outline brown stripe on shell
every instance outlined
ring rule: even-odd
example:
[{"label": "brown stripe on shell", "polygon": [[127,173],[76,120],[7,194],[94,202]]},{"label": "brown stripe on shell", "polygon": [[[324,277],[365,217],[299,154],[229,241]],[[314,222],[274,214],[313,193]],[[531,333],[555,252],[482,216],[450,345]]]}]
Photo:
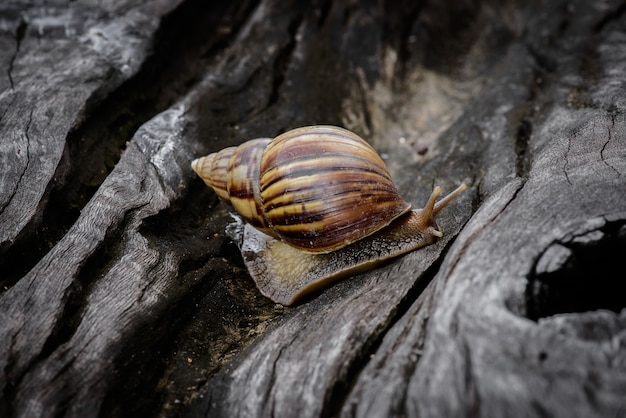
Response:
[{"label": "brown stripe on shell", "polygon": [[[355,170],[343,171],[326,170],[321,172],[297,177],[286,178],[276,183],[264,192],[265,211],[268,212],[286,205],[304,203],[317,200],[329,202],[333,199],[352,193],[357,193],[361,198],[374,199],[378,197],[382,200],[398,200],[397,191],[391,182],[382,181],[375,173]],[[311,184],[321,185],[321,187],[312,187]]]},{"label": "brown stripe on shell", "polygon": [[296,158],[292,162],[282,161],[281,165],[267,171],[263,178],[262,189],[270,195],[272,194],[269,190],[274,187],[278,183],[288,178],[296,178],[314,174],[328,170],[340,170],[346,172],[353,172],[374,173],[385,178],[388,183],[392,181],[390,176],[384,167],[382,168],[371,162],[371,159],[362,156],[356,155],[336,153],[316,153],[316,149],[312,148],[308,151],[307,158],[303,156]]},{"label": "brown stripe on shell", "polygon": [[381,183],[356,178],[343,174],[344,181],[330,186],[323,176],[315,179],[311,182],[320,185],[319,189],[315,188],[288,192],[284,203],[278,204],[271,209],[266,208],[266,215],[277,234],[284,240],[297,247],[322,252],[338,248],[362,238],[384,227],[392,220],[410,209],[410,205],[401,199],[395,190],[387,187],[381,187]]},{"label": "brown stripe on shell", "polygon": [[[340,212],[328,213],[322,222],[324,230],[333,231],[332,234],[320,233],[319,229],[305,227],[309,225],[315,225],[315,223],[301,224],[292,229],[288,227],[281,229],[280,234],[281,238],[293,246],[309,252],[329,252],[343,247],[370,235],[386,226],[399,216],[407,212],[401,212],[395,217],[395,204],[387,201],[387,205],[377,204],[377,211],[374,215],[369,211],[358,206],[341,210]],[[371,232],[372,215],[383,218],[379,228]],[[348,223],[342,222],[347,216],[354,221]]]},{"label": "brown stripe on shell", "polygon": [[261,160],[265,147],[272,140],[267,138],[261,138],[252,140],[240,145],[230,158],[228,169],[227,189],[230,196],[232,206],[242,217],[252,225],[271,235],[274,235],[268,230],[268,226],[264,217],[264,212],[260,197],[259,181]]},{"label": "brown stripe on shell", "polygon": [[[337,193],[345,193],[353,189],[363,190],[365,188],[397,198],[397,191],[391,180],[377,172],[357,167],[349,167],[325,166],[322,158],[318,167],[310,170],[296,171],[283,176],[262,192],[266,210],[270,210],[278,206],[283,206],[285,201],[294,203],[313,199],[320,199],[332,196]],[[323,189],[316,187],[311,187],[312,183],[324,185]]]},{"label": "brown stripe on shell", "polygon": [[292,130],[276,137],[268,146],[265,152],[261,169],[263,178],[261,184],[263,189],[272,183],[273,170],[290,170],[289,165],[299,161],[335,155],[341,158],[361,158],[376,170],[390,179],[388,171],[381,158],[369,144],[355,134],[342,128],[330,126],[311,126]]},{"label": "brown stripe on shell", "polygon": [[400,197],[382,160],[369,144],[354,134],[341,128],[321,126],[296,129],[279,136],[270,143],[266,149],[261,167],[261,196],[265,206],[266,219],[278,236],[293,246],[312,252],[329,252],[369,235],[384,227],[394,219],[410,209],[410,205]]}]

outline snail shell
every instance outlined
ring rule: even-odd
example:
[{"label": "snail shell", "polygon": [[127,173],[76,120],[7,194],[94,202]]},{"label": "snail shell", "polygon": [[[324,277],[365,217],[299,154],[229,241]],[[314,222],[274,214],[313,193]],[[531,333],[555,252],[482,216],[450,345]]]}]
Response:
[{"label": "snail shell", "polygon": [[442,235],[433,217],[467,187],[463,185],[440,201],[436,202],[440,189],[436,187],[424,209],[415,210],[400,196],[382,159],[369,144],[352,132],[334,126],[309,126],[288,131],[272,140],[267,138],[255,139],[236,147],[230,147],[193,161],[192,168],[214,191],[254,228],[245,227],[242,253],[248,270],[263,294],[278,303],[289,305],[302,296],[339,278],[374,266],[380,262],[431,243]]},{"label": "snail shell", "polygon": [[410,210],[411,206],[401,198],[383,161],[369,144],[352,132],[334,126],[317,126],[295,129],[272,139],[256,139],[194,161],[193,168],[216,192],[220,198],[231,205],[248,222],[262,231],[303,251],[325,253],[341,248],[385,227],[394,219]]}]

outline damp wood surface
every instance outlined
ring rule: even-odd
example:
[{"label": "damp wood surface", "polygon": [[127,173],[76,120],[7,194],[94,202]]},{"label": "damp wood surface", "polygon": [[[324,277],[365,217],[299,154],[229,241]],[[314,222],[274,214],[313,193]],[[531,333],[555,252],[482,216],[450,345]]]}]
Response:
[{"label": "damp wood surface", "polygon": [[[385,417],[502,416],[610,417],[626,415],[626,302],[622,263],[626,248],[626,11],[623,1],[445,1],[441,2],[263,1],[219,2],[190,1],[8,1],[0,7],[0,417],[115,417]],[[436,185],[446,194],[464,181],[470,188],[437,217],[445,235],[436,243],[320,291],[290,308],[264,299],[247,274],[233,234],[233,219],[224,205],[191,171],[191,159],[257,137],[273,137],[292,128],[314,124],[340,125],[364,137],[383,157],[404,199],[421,208]]]}]

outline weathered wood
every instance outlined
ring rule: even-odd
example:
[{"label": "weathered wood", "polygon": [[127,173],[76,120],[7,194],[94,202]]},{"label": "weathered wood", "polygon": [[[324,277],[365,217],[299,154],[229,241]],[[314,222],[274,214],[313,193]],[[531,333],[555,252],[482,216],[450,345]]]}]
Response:
[{"label": "weathered wood", "polygon": [[[508,415],[513,410],[524,416],[619,416],[626,408],[626,303],[615,272],[626,247],[626,119],[624,106],[626,63],[626,8],[617,0],[597,4],[582,1],[521,3],[455,2],[391,4],[335,2],[244,2],[230,6],[197,2],[76,2],[38,6],[11,3],[0,8],[0,125],[0,412],[1,416],[395,416]],[[435,184],[448,191],[463,181],[472,187],[439,216],[444,238],[375,270],[347,279],[289,309],[263,298],[246,274],[227,210],[189,169],[192,158],[256,137],[270,137],[293,127],[318,123],[342,125],[367,138],[384,157],[404,198],[421,207]]]},{"label": "weathered wood", "polygon": [[6,47],[3,63],[4,75],[0,112],[2,119],[2,146],[3,166],[0,198],[2,228],[0,238],[0,249],[4,249],[38,223],[56,174],[65,167],[62,161],[69,132],[79,124],[89,103],[100,100],[127,79],[136,74],[146,57],[161,14],[167,13],[168,8],[135,8],[125,11],[126,5],[92,7],[87,5],[29,6],[1,5],[4,33],[3,42]]}]

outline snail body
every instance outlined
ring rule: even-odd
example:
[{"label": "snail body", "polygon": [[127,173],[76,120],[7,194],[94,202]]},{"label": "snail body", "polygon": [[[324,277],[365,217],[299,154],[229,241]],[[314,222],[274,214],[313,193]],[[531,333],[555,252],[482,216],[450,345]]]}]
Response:
[{"label": "snail body", "polygon": [[273,139],[264,138],[251,140],[237,147],[231,147],[193,161],[192,168],[222,200],[232,206],[247,223],[241,250],[248,270],[263,294],[278,303],[289,305],[304,295],[344,276],[373,267],[379,263],[431,243],[442,234],[434,219],[435,215],[467,187],[463,185],[436,203],[440,190],[436,187],[424,209],[411,210],[411,205],[400,196],[382,159],[369,144],[352,132],[334,126],[309,126],[288,131]]}]

